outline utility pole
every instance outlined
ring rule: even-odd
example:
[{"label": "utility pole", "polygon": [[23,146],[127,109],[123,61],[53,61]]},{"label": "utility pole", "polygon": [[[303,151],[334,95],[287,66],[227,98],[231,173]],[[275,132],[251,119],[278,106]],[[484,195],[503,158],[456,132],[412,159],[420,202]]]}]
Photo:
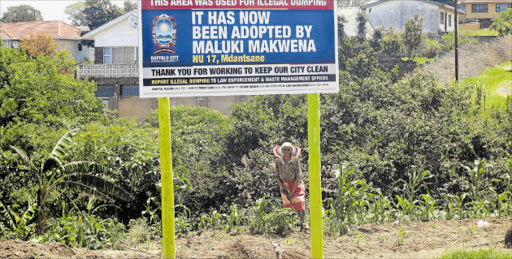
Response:
[{"label": "utility pole", "polygon": [[455,79],[458,84],[459,79],[458,62],[458,12],[457,1],[459,0],[454,0],[454,22],[455,30],[454,28],[455,47]]}]

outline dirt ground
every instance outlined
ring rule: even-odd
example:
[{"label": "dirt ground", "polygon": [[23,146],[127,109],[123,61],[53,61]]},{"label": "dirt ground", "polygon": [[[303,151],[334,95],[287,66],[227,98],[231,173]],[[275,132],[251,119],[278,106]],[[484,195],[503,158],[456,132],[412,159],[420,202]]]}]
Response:
[{"label": "dirt ground", "polygon": [[[477,220],[457,220],[443,221],[372,224],[360,226],[350,235],[333,238],[327,236],[324,240],[324,258],[438,258],[444,254],[455,250],[492,249],[512,255],[512,249],[505,248],[503,242],[506,230],[512,225],[512,217],[484,219],[489,223],[489,227],[476,227]],[[229,234],[221,232],[205,232],[200,235],[190,233],[186,236],[176,239],[176,257],[182,258],[276,258],[275,246],[280,245],[282,258],[310,258],[310,235],[299,231],[298,228],[293,232],[275,236],[265,235]],[[94,251],[77,248],[70,248],[60,243],[47,243],[43,244],[14,240],[0,241],[0,258],[161,258],[161,251],[157,250],[145,251],[127,248],[123,251],[117,250],[104,250]],[[400,227],[402,234],[402,244],[398,244]]]}]

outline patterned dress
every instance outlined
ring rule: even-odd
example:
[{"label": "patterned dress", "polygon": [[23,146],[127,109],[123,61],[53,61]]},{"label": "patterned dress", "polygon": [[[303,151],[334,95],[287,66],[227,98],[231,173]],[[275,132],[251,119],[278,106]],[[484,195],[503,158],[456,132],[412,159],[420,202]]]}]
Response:
[{"label": "patterned dress", "polygon": [[305,209],[305,189],[304,185],[302,181],[302,173],[300,168],[299,159],[296,157],[292,157],[286,164],[281,156],[275,159],[275,176],[278,181],[283,184],[283,185],[288,192],[292,191],[294,185],[297,184],[294,194],[290,202],[285,194],[281,194],[283,201],[283,207],[293,209],[291,202],[293,201],[294,209],[298,211]]}]

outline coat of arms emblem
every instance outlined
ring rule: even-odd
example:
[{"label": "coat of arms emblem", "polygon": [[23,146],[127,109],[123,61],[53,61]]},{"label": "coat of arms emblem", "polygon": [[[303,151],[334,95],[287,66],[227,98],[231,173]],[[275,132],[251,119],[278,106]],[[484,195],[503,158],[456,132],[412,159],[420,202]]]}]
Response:
[{"label": "coat of arms emblem", "polygon": [[153,51],[155,55],[166,53],[175,54],[176,50],[172,49],[176,42],[177,38],[177,30],[175,18],[162,13],[160,16],[155,16],[152,23],[152,38],[153,42],[157,48]]}]

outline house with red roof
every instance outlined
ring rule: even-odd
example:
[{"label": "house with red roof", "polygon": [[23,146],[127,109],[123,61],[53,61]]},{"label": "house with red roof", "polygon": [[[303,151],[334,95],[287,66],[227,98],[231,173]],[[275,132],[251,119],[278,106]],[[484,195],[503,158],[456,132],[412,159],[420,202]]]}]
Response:
[{"label": "house with red roof", "polygon": [[[158,107],[157,98],[139,98],[139,75],[138,52],[139,47],[138,28],[138,15],[136,11],[131,11],[83,35],[83,40],[94,40],[94,63],[78,65],[76,78],[94,80],[97,84],[96,97],[101,99],[108,109],[117,111],[118,117],[133,118],[142,121],[151,115],[152,110]],[[182,105],[208,107],[217,110],[226,115],[231,113],[230,106],[247,100],[249,96],[243,95],[239,96],[215,96],[193,97],[171,97],[171,105]]]},{"label": "house with red roof", "polygon": [[23,38],[30,38],[32,34],[36,34],[40,33],[51,36],[60,47],[61,50],[67,50],[76,61],[81,62],[91,60],[91,53],[94,49],[81,45],[81,34],[82,30],[78,28],[61,21],[55,20],[50,21],[38,21],[9,23],[0,23],[0,37],[3,41],[3,47],[18,48],[19,46],[19,41]]}]

